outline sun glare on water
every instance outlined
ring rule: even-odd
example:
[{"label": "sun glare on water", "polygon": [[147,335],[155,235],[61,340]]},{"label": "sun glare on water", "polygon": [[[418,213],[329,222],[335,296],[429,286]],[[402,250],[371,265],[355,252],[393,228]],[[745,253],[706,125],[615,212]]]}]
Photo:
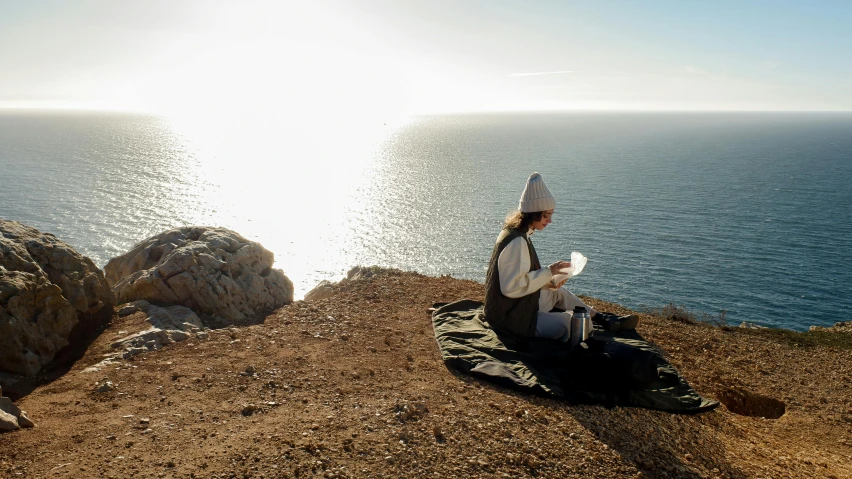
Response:
[{"label": "sun glare on water", "polygon": [[211,212],[209,220],[213,225],[228,227],[262,244],[276,254],[276,265],[297,282],[297,298],[311,285],[298,284],[305,277],[314,283],[340,275],[353,265],[351,241],[365,226],[354,219],[372,206],[364,204],[363,191],[377,183],[375,160],[381,145],[406,119],[404,86],[390,65],[344,23],[319,12],[304,11],[300,21],[283,24],[271,21],[251,24],[232,17],[228,24],[243,26],[220,31],[206,38],[205,54],[189,59],[177,71],[148,79],[149,109],[164,117],[188,154],[194,157],[201,170],[196,184]]}]

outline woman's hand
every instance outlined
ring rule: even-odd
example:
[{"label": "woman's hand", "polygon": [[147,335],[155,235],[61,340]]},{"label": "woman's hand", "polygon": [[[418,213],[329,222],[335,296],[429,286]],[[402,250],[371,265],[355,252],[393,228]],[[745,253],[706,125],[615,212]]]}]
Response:
[{"label": "woman's hand", "polygon": [[565,268],[567,268],[571,266],[571,262],[562,261],[558,261],[548,266],[552,275],[556,274],[561,270]]},{"label": "woman's hand", "polygon": [[[570,267],[571,263],[563,261],[557,261],[549,266],[550,271],[552,275],[558,274],[560,270],[566,268]],[[567,278],[558,283],[554,283],[552,279],[546,286],[549,289],[557,289],[564,285],[567,280]]]}]

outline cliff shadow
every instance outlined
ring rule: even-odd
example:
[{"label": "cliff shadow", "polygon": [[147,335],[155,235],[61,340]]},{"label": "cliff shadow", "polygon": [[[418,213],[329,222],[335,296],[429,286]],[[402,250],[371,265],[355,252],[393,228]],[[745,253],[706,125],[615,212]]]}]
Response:
[{"label": "cliff shadow", "polygon": [[48,384],[63,376],[81,359],[92,344],[110,325],[115,317],[113,307],[110,305],[93,314],[81,315],[78,323],[70,332],[68,340],[69,344],[58,351],[51,362],[44,366],[35,376],[27,376],[5,373],[0,376],[0,383],[3,389],[3,395],[8,397],[13,401],[17,401],[33,392],[37,388],[43,385]]},{"label": "cliff shadow", "polygon": [[[594,438],[641,472],[644,478],[673,478],[700,479],[708,477],[723,477],[731,479],[746,479],[750,476],[728,460],[725,442],[719,437],[720,431],[736,435],[741,434],[738,429],[729,426],[729,420],[717,409],[708,412],[692,414],[678,414],[635,407],[608,407],[601,405],[577,404],[542,393],[535,393],[528,389],[497,384],[490,380],[461,371],[448,365],[447,370],[458,380],[460,388],[474,388],[491,389],[516,399],[520,404],[525,403],[539,407],[546,404],[552,413],[567,418],[572,417]],[[567,436],[565,441],[573,441],[572,436]]]},{"label": "cliff shadow", "polygon": [[604,410],[602,406],[566,406],[562,410],[568,415],[572,416],[596,438],[622,457],[625,461],[633,464],[648,478],[699,478],[720,476],[735,479],[747,479],[749,475],[728,461],[726,447],[715,430],[723,428],[727,420],[719,410],[696,414],[676,414],[633,407],[620,407]]}]

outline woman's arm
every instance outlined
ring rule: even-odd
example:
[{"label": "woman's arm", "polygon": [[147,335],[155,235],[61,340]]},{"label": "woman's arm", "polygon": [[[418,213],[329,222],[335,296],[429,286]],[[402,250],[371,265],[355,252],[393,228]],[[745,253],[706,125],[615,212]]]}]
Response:
[{"label": "woman's arm", "polygon": [[550,268],[546,267],[533,271],[529,271],[531,264],[529,250],[525,238],[517,237],[510,242],[501,252],[498,258],[498,267],[501,292],[506,296],[512,298],[517,298],[531,294],[541,289],[553,278]]}]

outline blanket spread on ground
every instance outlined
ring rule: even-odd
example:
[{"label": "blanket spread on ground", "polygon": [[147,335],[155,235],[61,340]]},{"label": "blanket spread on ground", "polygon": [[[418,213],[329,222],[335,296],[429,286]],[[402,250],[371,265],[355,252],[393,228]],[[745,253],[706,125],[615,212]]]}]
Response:
[{"label": "blanket spread on ground", "polygon": [[718,406],[719,402],[701,397],[663,356],[659,349],[644,339],[635,331],[612,333],[595,331],[593,340],[587,341],[587,347],[570,348],[567,344],[554,340],[521,338],[495,333],[483,320],[482,302],[463,300],[441,306],[432,313],[432,320],[435,334],[443,359],[447,365],[460,371],[479,376],[502,385],[565,399],[573,403],[634,406],[677,413],[697,413],[711,410]]}]

